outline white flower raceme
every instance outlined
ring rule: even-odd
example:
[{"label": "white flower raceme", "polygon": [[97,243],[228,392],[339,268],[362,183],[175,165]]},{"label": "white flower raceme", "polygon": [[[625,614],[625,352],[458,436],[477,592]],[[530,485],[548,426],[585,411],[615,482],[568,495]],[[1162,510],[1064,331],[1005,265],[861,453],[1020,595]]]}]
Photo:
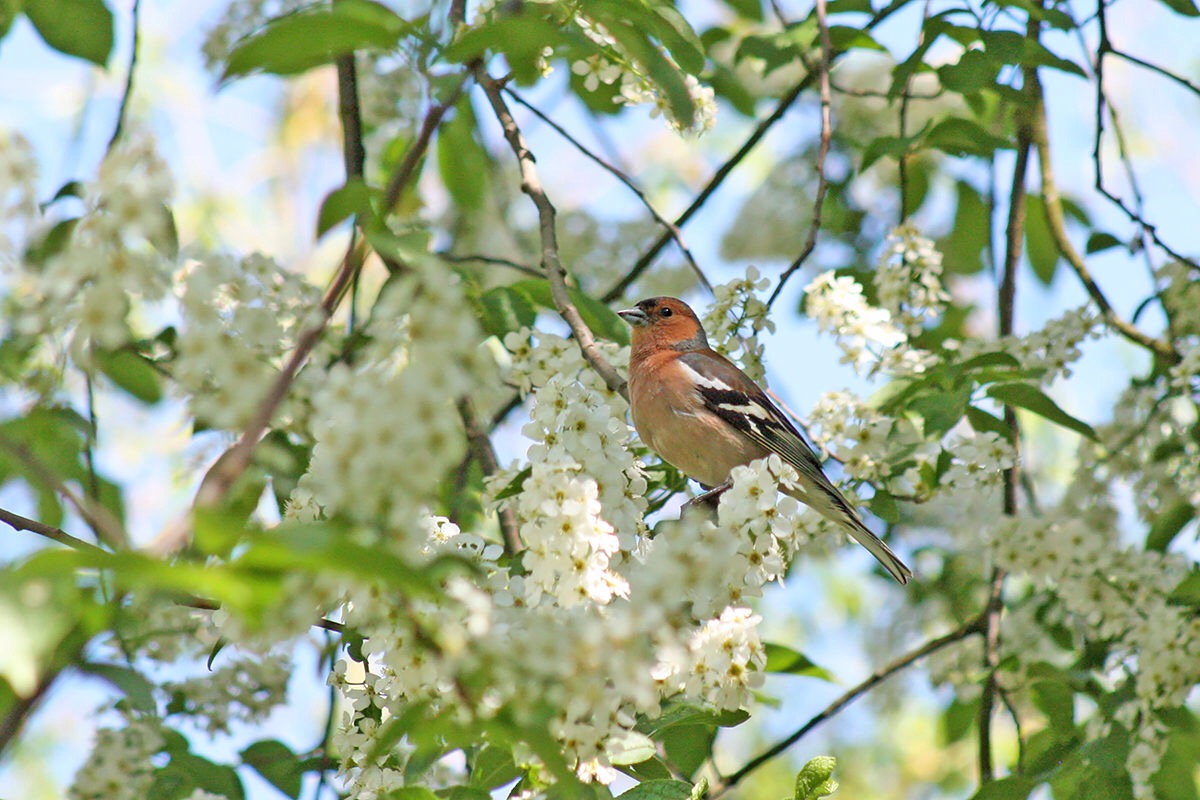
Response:
[{"label": "white flower raceme", "polygon": [[319,506],[365,520],[388,519],[393,530],[413,539],[401,550],[409,557],[424,544],[414,533],[424,505],[446,474],[463,456],[467,445],[455,401],[490,382],[491,371],[478,344],[480,332],[456,278],[437,265],[417,261],[410,274],[387,285],[364,332],[371,338],[350,363],[340,362],[324,373],[312,372],[310,380],[319,379],[314,388],[311,427],[315,444],[309,470],[300,481],[298,492],[309,492]]},{"label": "white flower raceme", "polygon": [[[23,244],[30,227],[38,215],[37,188],[38,166],[33,148],[28,139],[16,132],[0,132],[0,267],[7,267],[19,260],[19,246]],[[15,232],[17,237],[9,236]]]},{"label": "white flower raceme", "polygon": [[213,427],[236,430],[242,428],[259,408],[284,359],[319,302],[319,291],[302,277],[285,270],[271,259],[257,254],[240,259],[220,254],[189,262],[176,278],[183,318],[173,370],[174,377],[188,393],[194,415]]},{"label": "white flower raceme", "polygon": [[[170,264],[161,251],[165,242],[173,236],[166,206],[172,195],[172,179],[151,138],[131,131],[103,158],[96,179],[85,184],[83,191],[85,211],[74,224],[64,248],[48,258],[39,270],[28,275],[18,327],[27,334],[38,335],[70,331],[71,350],[77,363],[88,364],[87,349],[91,344],[114,349],[134,338],[128,318],[135,299],[154,301],[164,297],[169,286]],[[21,170],[19,163],[10,164],[9,173]],[[17,207],[27,206],[25,199],[17,199]],[[27,191],[18,187],[19,197]]]},{"label": "white flower raceme", "polygon": [[243,658],[238,658],[200,677],[163,683],[163,687],[180,706],[179,713],[185,713],[206,730],[208,734],[229,733],[231,723],[260,723],[277,706],[286,701],[286,689],[292,667],[290,659],[279,654],[267,655],[252,654]]},{"label": "white flower raceme", "polygon": [[120,729],[100,728],[96,733],[96,741],[88,760],[78,771],[68,791],[69,800],[141,800],[147,796],[155,777],[155,767],[150,759],[164,744],[159,720],[151,718],[129,717]]},{"label": "white flower raceme", "polygon": [[757,267],[749,266],[744,277],[713,287],[714,301],[704,316],[702,324],[715,350],[738,361],[745,372],[754,380],[761,383],[764,378],[762,359],[764,347],[758,338],[763,331],[774,332],[776,326],[767,316],[769,308],[757,294],[766,290],[770,284],[769,280],[761,277]]},{"label": "white flower raceme", "polygon": [[831,270],[817,276],[806,288],[806,312],[823,332],[833,335],[843,353],[842,362],[852,364],[857,371],[870,375],[882,371],[898,375],[921,374],[932,362],[932,354],[909,346],[906,334],[886,309],[871,306],[864,297],[862,287],[849,276],[838,276]]},{"label": "white flower raceme", "polygon": [[1004,352],[1015,357],[1023,369],[1046,371],[1041,380],[1048,383],[1059,377],[1069,377],[1071,373],[1070,365],[1082,356],[1079,346],[1085,339],[1096,337],[1100,323],[1099,315],[1090,306],[1082,306],[1047,322],[1042,328],[1022,336],[1008,336],[995,340],[973,339],[956,344],[960,359],[965,360],[985,353]]},{"label": "white flower raceme", "polygon": [[892,319],[910,335],[918,335],[926,323],[937,318],[950,297],[941,284],[942,257],[932,241],[922,236],[910,225],[902,225],[889,234],[875,271],[874,278],[880,306],[889,312]]}]

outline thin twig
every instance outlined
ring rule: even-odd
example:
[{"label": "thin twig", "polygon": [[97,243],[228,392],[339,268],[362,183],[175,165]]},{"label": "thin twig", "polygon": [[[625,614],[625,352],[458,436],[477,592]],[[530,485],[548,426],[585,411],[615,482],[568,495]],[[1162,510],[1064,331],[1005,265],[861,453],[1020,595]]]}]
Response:
[{"label": "thin twig", "polygon": [[134,84],[134,78],[138,61],[140,44],[140,0],[134,0],[131,13],[131,44],[130,55],[125,82],[114,128],[105,152],[110,152],[119,140],[123,132]]},{"label": "thin twig", "polygon": [[78,550],[89,552],[107,552],[101,547],[71,535],[59,528],[20,515],[6,509],[0,508],[0,520],[17,531],[27,531],[42,536]]},{"label": "thin twig", "polygon": [[418,133],[404,158],[390,178],[384,194],[384,208],[391,209],[397,204],[403,191],[410,183],[417,165],[426,152],[432,137],[445,114],[456,105],[471,77],[471,70],[467,69],[443,102],[433,105],[426,114]]},{"label": "thin twig", "polygon": [[821,225],[823,206],[828,187],[826,163],[832,137],[830,71],[833,52],[826,12],[826,0],[816,0],[815,9],[821,47],[821,55],[818,67],[820,102],[820,138],[816,166],[818,184],[806,240],[800,253],[782,274],[767,303],[768,309],[773,305],[791,276],[800,269],[814,250]]},{"label": "thin twig", "polygon": [[[486,430],[481,427],[473,406],[469,398],[463,397],[458,400],[457,405],[472,455],[479,464],[484,476],[494,476],[500,469],[494,448]],[[498,520],[503,536],[508,555],[515,555],[524,549],[520,538],[518,522],[514,511],[508,507],[503,507],[498,512]]]},{"label": "thin twig", "polygon": [[1156,226],[1152,225],[1137,211],[1128,207],[1122,198],[1118,197],[1107,188],[1104,182],[1102,148],[1105,110],[1109,103],[1104,88],[1104,59],[1106,55],[1115,52],[1108,35],[1105,0],[1097,0],[1097,19],[1099,40],[1094,68],[1096,88],[1094,111],[1094,132],[1092,157],[1094,174],[1094,186],[1098,192],[1126,214],[1129,219],[1140,226],[1144,235],[1148,236],[1157,246],[1174,259],[1189,266],[1192,270],[1200,270],[1200,263],[1171,248],[1158,234]]},{"label": "thin twig", "polygon": [[450,263],[462,263],[475,262],[498,266],[503,266],[539,278],[545,277],[541,270],[508,259],[478,254],[453,254],[448,252],[440,251],[433,254],[439,258]]},{"label": "thin twig", "polygon": [[1032,141],[1037,150],[1046,218],[1053,240],[1092,300],[1099,308],[1109,326],[1129,341],[1146,348],[1170,363],[1177,363],[1180,357],[1170,343],[1147,334],[1119,316],[1090,272],[1083,257],[1071,242],[1067,234],[1062,204],[1054,174],[1049,141],[1045,106],[1040,82],[1034,74],[1032,84],[1031,131]]},{"label": "thin twig", "polygon": [[655,220],[666,230],[681,252],[690,267],[706,290],[712,293],[712,285],[699,265],[690,249],[684,240],[682,232],[678,226],[660,214],[646,195],[624,171],[599,156],[572,135],[562,126],[508,87],[504,90],[513,100],[527,109],[554,130],[581,153],[612,175],[635,195]]},{"label": "thin twig", "polygon": [[1155,73],[1172,81],[1194,94],[1200,97],[1200,85],[1196,85],[1185,78],[1171,71],[1126,52],[1110,47],[1106,50],[1114,56],[1121,58]]},{"label": "thin twig", "polygon": [[718,784],[714,785],[708,796],[714,800],[729,791],[751,773],[785,751],[818,726],[835,716],[857,699],[890,677],[926,657],[950,645],[983,631],[983,614],[970,620],[954,630],[929,641],[872,673],[864,680],[847,691],[790,735],[753,758]]},{"label": "thin twig", "polygon": [[342,131],[344,168],[347,178],[364,176],[365,150],[363,140],[361,110],[358,91],[357,69],[354,52],[338,56],[336,63],[338,82],[338,99],[339,119]]},{"label": "thin twig", "polygon": [[[681,228],[702,208],[709,198],[792,106],[806,89],[810,87],[816,75],[810,71],[780,99],[772,113],[758,124],[736,152],[719,167],[688,207],[675,219],[674,224]],[[670,234],[664,231],[639,258],[625,275],[614,284],[601,298],[607,303],[620,298],[628,287],[638,279],[671,240]],[[910,0],[894,0],[877,11],[863,27],[863,31],[870,31],[907,4]],[[840,55],[845,51],[837,50],[835,56]]]},{"label": "thin twig", "polygon": [[542,256],[541,260],[557,311],[570,327],[584,357],[612,391],[628,398],[626,383],[610,362],[601,354],[591,331],[570,298],[565,281],[566,274],[559,257],[555,223],[555,209],[547,197],[538,176],[534,158],[504,99],[501,82],[493,79],[480,68],[476,79],[482,87],[503,130],[505,138],[518,161],[522,179],[521,188],[532,200],[538,211]]},{"label": "thin twig", "polygon": [[57,474],[23,444],[12,440],[6,436],[0,434],[0,447],[23,465],[29,476],[49,490],[61,496],[80,516],[104,543],[114,548],[128,548],[129,538],[123,526],[107,508],[85,495],[81,496],[72,491]]}]

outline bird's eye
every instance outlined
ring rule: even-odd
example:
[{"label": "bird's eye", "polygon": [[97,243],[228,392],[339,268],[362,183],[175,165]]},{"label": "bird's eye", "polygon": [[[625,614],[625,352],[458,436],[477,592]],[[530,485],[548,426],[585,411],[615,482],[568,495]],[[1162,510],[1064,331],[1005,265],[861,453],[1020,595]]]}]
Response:
[{"label": "bird's eye", "polygon": [[660,310],[660,314],[663,318],[672,316],[673,311],[669,308],[664,308]]}]

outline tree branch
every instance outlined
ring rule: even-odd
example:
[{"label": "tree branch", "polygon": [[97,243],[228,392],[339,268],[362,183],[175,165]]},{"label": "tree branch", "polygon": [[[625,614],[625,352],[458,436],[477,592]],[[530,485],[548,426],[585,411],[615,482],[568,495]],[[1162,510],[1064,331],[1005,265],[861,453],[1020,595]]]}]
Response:
[{"label": "tree branch", "polygon": [[711,293],[712,285],[696,261],[693,254],[683,238],[682,232],[678,225],[663,217],[651,203],[645,194],[623,170],[608,162],[592,151],[551,118],[510,89],[505,86],[505,92],[516,102],[526,108],[555,131],[585,156],[607,171],[632,192],[652,216],[664,229],[677,246],[702,285]]},{"label": "tree branch", "polygon": [[0,508],[0,522],[4,522],[16,531],[28,531],[55,541],[75,549],[88,552],[108,552],[99,546],[73,536],[58,528],[20,515],[6,509]]},{"label": "tree branch", "polygon": [[783,273],[767,302],[768,309],[773,305],[791,276],[800,269],[814,250],[821,225],[824,200],[829,186],[825,169],[832,136],[830,70],[833,53],[826,13],[826,0],[815,0],[815,10],[821,47],[821,56],[818,67],[820,102],[820,138],[816,166],[818,184],[809,227],[805,243],[800,253]]},{"label": "tree branch", "polygon": [[570,327],[584,357],[611,390],[628,399],[626,383],[610,362],[601,354],[591,331],[570,299],[565,280],[566,274],[559,257],[555,225],[556,211],[546,195],[537,172],[534,158],[504,99],[502,82],[491,78],[481,67],[478,71],[477,81],[482,87],[503,130],[505,138],[518,161],[522,179],[521,188],[532,200],[538,212],[542,253],[541,261],[557,311]]},{"label": "tree branch", "polygon": [[1067,233],[1061,199],[1054,174],[1048,135],[1047,116],[1040,83],[1035,73],[1030,89],[1032,105],[1030,111],[1031,141],[1037,149],[1044,204],[1048,224],[1053,240],[1092,300],[1097,305],[1109,326],[1126,339],[1147,349],[1172,364],[1179,361],[1179,355],[1169,342],[1150,336],[1119,316],[1090,272],[1083,257],[1071,242]]},{"label": "tree branch", "polygon": [[105,543],[114,548],[128,548],[129,538],[123,526],[108,509],[86,495],[81,496],[72,491],[54,471],[47,466],[23,444],[14,441],[4,435],[0,435],[0,448],[22,464],[31,477],[46,488],[61,496],[80,516]]},{"label": "tree branch", "polygon": [[134,0],[131,12],[131,44],[130,55],[125,82],[114,128],[105,151],[110,152],[119,140],[123,132],[133,88],[136,69],[138,61],[140,44],[140,6],[141,0]]},{"label": "tree branch", "polygon": [[[481,427],[470,398],[464,397],[457,400],[457,405],[473,458],[478,462],[485,476],[495,475],[500,469],[495,451],[487,432]],[[507,552],[510,556],[515,555],[524,549],[519,533],[519,527],[515,513],[511,508],[505,507],[498,510],[498,520],[504,539]]]},{"label": "tree branch", "polygon": [[1156,226],[1149,224],[1141,214],[1127,206],[1123,200],[1108,190],[1104,182],[1101,148],[1103,139],[1105,109],[1108,104],[1104,86],[1104,58],[1106,54],[1112,53],[1127,57],[1124,53],[1115,51],[1108,36],[1105,0],[1097,0],[1097,18],[1099,39],[1095,64],[1095,77],[1096,87],[1094,121],[1095,130],[1092,156],[1094,171],[1094,185],[1097,191],[1123,212],[1133,222],[1139,225],[1144,233],[1161,249],[1171,257],[1195,270],[1200,270],[1200,263],[1183,255],[1166,244],[1158,235]]},{"label": "tree branch", "polygon": [[790,735],[752,759],[732,774],[715,784],[709,795],[714,800],[729,791],[751,773],[785,751],[818,726],[835,716],[856,700],[879,684],[918,661],[954,643],[983,632],[984,615],[979,615],[949,633],[933,639],[875,671],[864,680],[847,691]]},{"label": "tree branch", "polygon": [[[810,87],[816,75],[811,70],[782,97],[771,114],[759,123],[735,153],[719,167],[690,205],[675,220],[676,227],[681,228],[697,213],[731,173],[793,105],[806,88]],[[669,233],[664,232],[637,261],[630,270],[601,297],[606,302],[611,302],[621,297],[625,291],[647,269],[671,238]],[[863,27],[863,31],[870,31],[907,4],[910,0],[894,0],[877,11]],[[840,50],[835,52],[835,57],[845,52]]]}]

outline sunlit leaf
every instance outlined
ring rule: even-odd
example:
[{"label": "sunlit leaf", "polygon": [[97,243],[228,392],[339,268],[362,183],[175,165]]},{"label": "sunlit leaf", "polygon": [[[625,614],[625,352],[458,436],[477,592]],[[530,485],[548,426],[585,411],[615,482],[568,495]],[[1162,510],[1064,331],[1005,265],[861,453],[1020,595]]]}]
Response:
[{"label": "sunlit leaf", "polygon": [[113,47],[113,14],[102,0],[24,0],[24,11],[38,33],[49,46],[60,52],[89,61],[101,67],[105,67]]}]

